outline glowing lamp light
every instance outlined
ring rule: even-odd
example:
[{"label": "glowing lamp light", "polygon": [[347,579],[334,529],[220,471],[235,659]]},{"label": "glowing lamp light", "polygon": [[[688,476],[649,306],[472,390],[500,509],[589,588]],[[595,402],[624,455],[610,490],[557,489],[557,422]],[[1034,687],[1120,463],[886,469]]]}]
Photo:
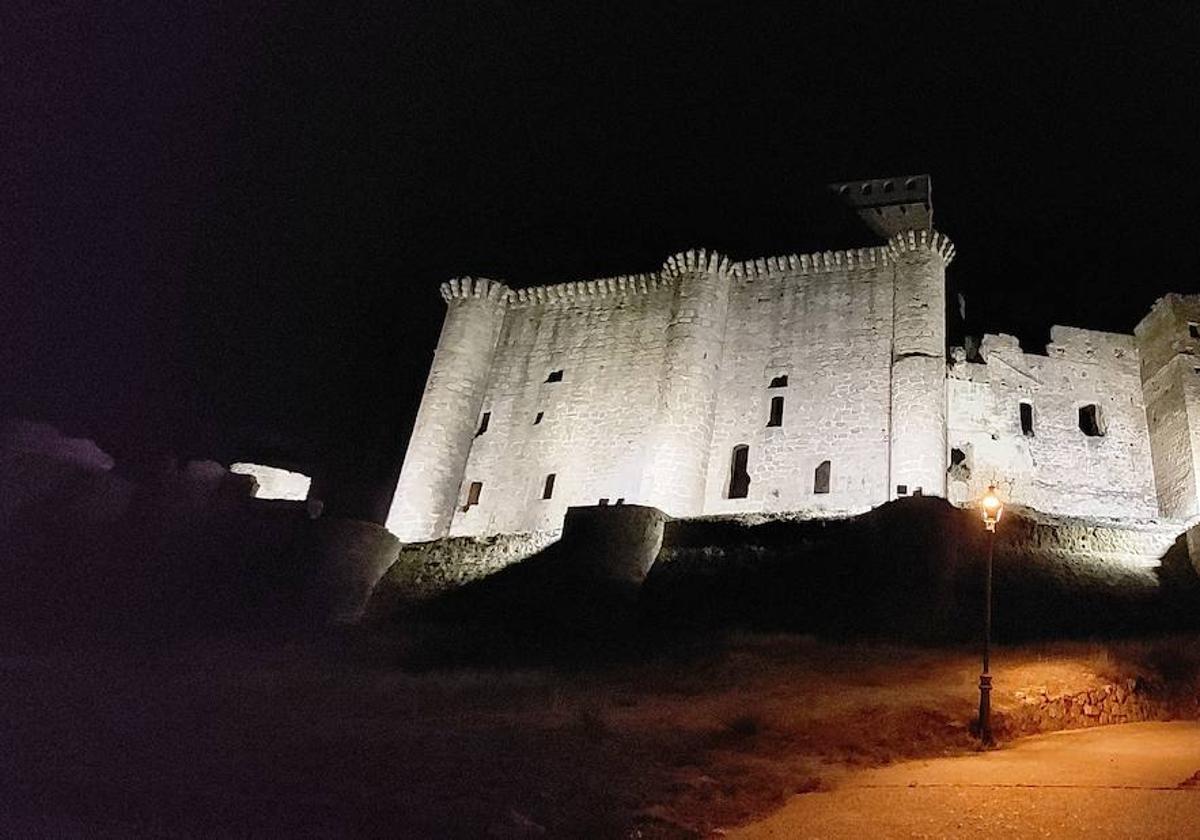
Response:
[{"label": "glowing lamp light", "polygon": [[983,519],[987,530],[994,532],[997,524],[1001,517],[1003,510],[1003,504],[996,492],[995,486],[991,485],[980,503]]}]

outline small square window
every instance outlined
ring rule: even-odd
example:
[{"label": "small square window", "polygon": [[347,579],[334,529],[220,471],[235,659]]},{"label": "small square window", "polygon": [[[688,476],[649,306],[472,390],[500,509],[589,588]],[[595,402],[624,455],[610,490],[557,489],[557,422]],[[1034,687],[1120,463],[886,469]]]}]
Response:
[{"label": "small square window", "polygon": [[602,507],[605,506],[609,506],[609,502],[610,502],[609,498],[599,498],[598,505]]},{"label": "small square window", "polygon": [[462,509],[464,512],[479,504],[480,497],[483,484],[477,481],[470,483],[466,501]]},{"label": "small square window", "polygon": [[896,490],[898,496],[903,496],[908,494],[908,489],[907,485],[901,484],[902,485],[897,485]]}]

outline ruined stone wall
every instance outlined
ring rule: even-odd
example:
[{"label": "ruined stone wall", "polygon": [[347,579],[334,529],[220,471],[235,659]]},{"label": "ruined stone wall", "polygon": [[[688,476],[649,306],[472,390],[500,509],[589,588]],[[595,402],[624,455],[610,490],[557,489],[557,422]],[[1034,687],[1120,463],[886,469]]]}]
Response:
[{"label": "ruined stone wall", "polygon": [[[889,381],[892,333],[892,268],[886,247],[766,259],[734,264],[724,361],[718,383],[718,399],[705,494],[704,513],[800,510],[822,513],[862,510],[887,500]],[[749,490],[745,499],[728,498],[733,447],[748,445]],[[825,460],[830,461],[829,494],[814,494],[815,469]],[[783,398],[782,424],[769,428],[771,399]],[[787,387],[769,387],[773,378],[787,376]]]},{"label": "ruined stone wall", "polygon": [[[949,466],[949,498],[957,504],[977,497],[994,481],[1009,500],[1047,513],[1111,518],[1150,519],[1158,514],[1145,413],[1138,369],[1138,353],[1131,336],[1055,325],[1046,356],[1024,353],[1013,336],[985,336],[981,348],[984,363],[955,362],[949,373],[948,446],[963,453],[963,463]],[[1098,406],[1102,436],[1090,437],[1079,428],[1079,408],[1091,404]],[[1024,435],[1021,424],[1021,402],[1031,405],[1032,432]]]},{"label": "ruined stone wall", "polygon": [[[462,478],[450,533],[455,536],[533,531],[559,531],[568,505],[596,504],[600,498],[637,502],[645,463],[650,456],[650,435],[659,405],[666,336],[675,288],[672,276],[660,273],[512,292],[480,412],[489,412],[488,430],[475,436]],[[483,483],[478,504],[463,510],[471,482]],[[555,474],[552,498],[543,500],[546,475]],[[561,371],[561,381],[547,381],[555,371]],[[479,429],[479,414],[470,420]]]},{"label": "ruined stone wall", "polygon": [[1200,337],[1191,333],[1200,331],[1200,295],[1187,296],[1172,294],[1157,301],[1153,309],[1135,328],[1141,359],[1141,370],[1159,504],[1164,515],[1186,520],[1200,514]]}]

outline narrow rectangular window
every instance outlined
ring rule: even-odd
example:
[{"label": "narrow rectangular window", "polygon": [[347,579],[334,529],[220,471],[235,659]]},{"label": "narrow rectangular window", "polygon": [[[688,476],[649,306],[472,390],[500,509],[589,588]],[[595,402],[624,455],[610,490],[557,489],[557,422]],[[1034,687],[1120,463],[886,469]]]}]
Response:
[{"label": "narrow rectangular window", "polygon": [[1189,322],[1188,326],[1189,334],[1191,338],[1196,338],[1200,339],[1200,323],[1193,322]]},{"label": "narrow rectangular window", "polygon": [[748,473],[748,445],[739,445],[732,449],[730,475],[727,495],[729,499],[747,498],[750,481],[750,477]]},{"label": "narrow rectangular window", "polygon": [[767,425],[769,427],[778,427],[782,426],[784,402],[784,398],[780,396],[771,398],[769,419]]},{"label": "narrow rectangular window", "polygon": [[537,425],[541,423],[544,417],[544,412],[538,412],[535,417],[533,424]]},{"label": "narrow rectangular window", "polygon": [[542,498],[544,500],[551,499],[553,494],[556,476],[556,474],[552,473],[546,476],[543,489]]},{"label": "narrow rectangular window", "polygon": [[477,481],[470,483],[466,502],[463,508],[464,512],[473,506],[480,504],[479,503],[483,483]]},{"label": "narrow rectangular window", "polygon": [[1090,404],[1079,407],[1079,428],[1086,435],[1090,437],[1098,437],[1104,435],[1099,408],[1096,404]]},{"label": "narrow rectangular window", "polygon": [[820,463],[815,470],[814,475],[814,494],[827,494],[830,492],[831,470],[831,463],[828,459]]},{"label": "narrow rectangular window", "polygon": [[481,417],[479,426],[475,436],[477,437],[485,433],[488,429],[490,421],[491,412],[484,412]]},{"label": "narrow rectangular window", "polygon": [[1031,403],[1022,401],[1019,408],[1020,412],[1020,423],[1022,434],[1027,437],[1034,437],[1033,412]]},{"label": "narrow rectangular window", "polygon": [[546,380],[544,380],[548,383],[563,381],[563,370],[559,369],[550,372]]}]

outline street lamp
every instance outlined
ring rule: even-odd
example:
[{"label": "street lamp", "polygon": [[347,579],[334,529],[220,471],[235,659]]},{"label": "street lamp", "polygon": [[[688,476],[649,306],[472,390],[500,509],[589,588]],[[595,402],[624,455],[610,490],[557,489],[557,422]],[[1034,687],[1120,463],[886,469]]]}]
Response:
[{"label": "street lamp", "polygon": [[1003,504],[996,492],[995,486],[991,485],[980,502],[981,512],[988,535],[985,593],[984,640],[982,662],[982,670],[979,684],[980,696],[978,730],[983,746],[994,746],[990,722],[990,700],[991,686],[990,663],[990,639],[991,631],[993,554],[996,526],[1003,512]]}]

